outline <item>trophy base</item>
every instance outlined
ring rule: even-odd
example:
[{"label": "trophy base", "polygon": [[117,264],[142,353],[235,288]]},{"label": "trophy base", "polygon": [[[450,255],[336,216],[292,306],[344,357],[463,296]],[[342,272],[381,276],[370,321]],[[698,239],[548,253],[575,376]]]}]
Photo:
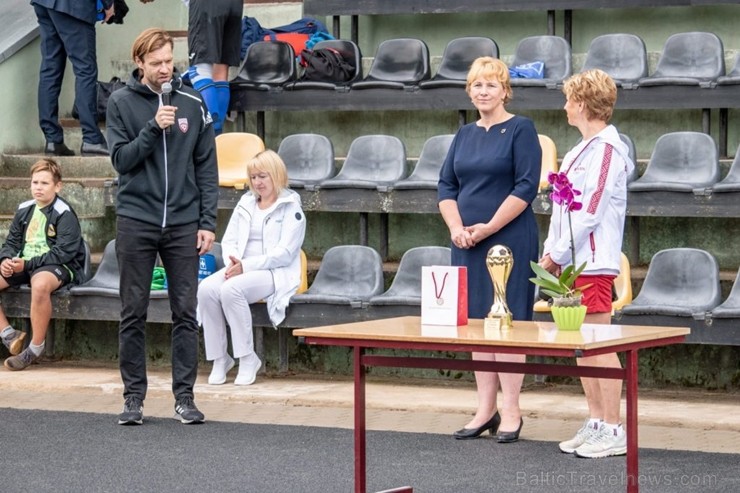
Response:
[{"label": "trophy base", "polygon": [[512,329],[512,323],[510,317],[489,317],[484,318],[484,331],[506,331]]}]

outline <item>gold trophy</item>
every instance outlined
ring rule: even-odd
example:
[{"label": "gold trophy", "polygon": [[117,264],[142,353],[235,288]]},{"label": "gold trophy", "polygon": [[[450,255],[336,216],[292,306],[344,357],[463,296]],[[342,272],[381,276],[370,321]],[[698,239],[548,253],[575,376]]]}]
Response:
[{"label": "gold trophy", "polygon": [[488,251],[486,259],[486,265],[492,280],[493,288],[493,303],[489,312],[484,322],[484,329],[488,330],[492,329],[505,331],[512,328],[512,314],[507,305],[506,298],[506,287],[513,265],[513,255],[510,249],[504,245],[495,245]]}]

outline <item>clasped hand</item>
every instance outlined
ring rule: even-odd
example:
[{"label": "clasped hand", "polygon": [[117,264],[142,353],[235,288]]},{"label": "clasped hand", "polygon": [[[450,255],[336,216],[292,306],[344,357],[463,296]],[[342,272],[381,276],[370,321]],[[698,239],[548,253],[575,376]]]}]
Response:
[{"label": "clasped hand", "polygon": [[15,273],[22,272],[24,268],[25,261],[20,258],[5,258],[0,265],[0,274],[4,277],[9,278]]},{"label": "clasped hand", "polygon": [[229,259],[231,263],[227,268],[225,274],[225,278],[228,279],[235,276],[239,275],[243,273],[243,269],[241,260],[230,254]]}]

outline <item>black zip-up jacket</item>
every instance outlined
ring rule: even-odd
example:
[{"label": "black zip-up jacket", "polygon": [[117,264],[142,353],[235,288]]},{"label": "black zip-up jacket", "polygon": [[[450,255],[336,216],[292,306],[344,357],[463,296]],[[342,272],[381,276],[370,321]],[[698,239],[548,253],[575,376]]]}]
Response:
[{"label": "black zip-up jacket", "polygon": [[[47,222],[45,231],[47,244],[50,250],[44,254],[25,261],[24,270],[30,273],[42,266],[49,265],[64,265],[73,272],[73,283],[78,284],[85,282],[84,273],[85,258],[86,254],[78,217],[70,205],[58,195],[52,203],[40,210],[46,217]],[[35,200],[30,200],[20,204],[16,212],[5,243],[0,251],[0,261],[19,256],[25,247],[26,239],[26,232],[34,210]]]},{"label": "black zip-up jacket", "polygon": [[198,92],[183,85],[179,77],[172,80],[171,106],[177,106],[176,121],[168,135],[158,126],[154,118],[162,97],[141,83],[136,69],[125,87],[113,92],[109,100],[107,112],[107,137],[113,166],[119,174],[116,214],[162,227],[177,226],[198,222],[198,229],[215,232],[218,195],[218,173],[212,120]]}]

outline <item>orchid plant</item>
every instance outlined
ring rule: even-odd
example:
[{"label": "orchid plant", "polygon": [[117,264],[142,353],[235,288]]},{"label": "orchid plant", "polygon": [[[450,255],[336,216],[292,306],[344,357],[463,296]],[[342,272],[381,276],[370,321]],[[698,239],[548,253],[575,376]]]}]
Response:
[{"label": "orchid plant", "polygon": [[552,188],[550,199],[555,203],[562,206],[567,214],[570,237],[570,246],[572,263],[563,270],[558,277],[547,271],[536,262],[530,262],[532,269],[536,276],[529,280],[539,287],[542,292],[553,298],[562,298],[579,299],[583,290],[586,286],[576,289],[573,285],[577,277],[582,273],[586,266],[586,261],[576,269],[575,246],[571,218],[571,212],[581,210],[583,204],[575,199],[583,193],[575,188],[564,172],[557,173],[552,172],[548,173],[548,181]]}]

